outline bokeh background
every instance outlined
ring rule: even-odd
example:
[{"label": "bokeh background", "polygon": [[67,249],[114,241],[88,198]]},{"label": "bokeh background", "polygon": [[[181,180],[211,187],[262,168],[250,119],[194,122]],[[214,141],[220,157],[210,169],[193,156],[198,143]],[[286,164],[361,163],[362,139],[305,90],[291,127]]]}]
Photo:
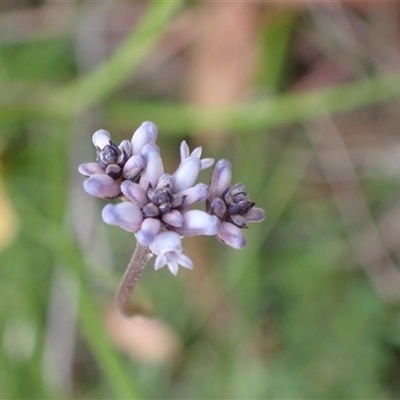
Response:
[{"label": "bokeh background", "polygon": [[[398,2],[347,2],[209,2],[195,1],[119,2],[26,0],[0,3],[0,398],[5,399],[119,399],[337,399],[400,398],[400,8]],[[150,261],[131,300],[139,316],[124,320],[113,309],[113,295],[136,244],[133,235],[101,221],[101,210],[105,202],[85,194],[77,167],[96,158],[90,136],[99,128],[108,129],[117,143],[126,138],[145,120],[155,121],[159,129],[159,143],[167,171],[173,172],[179,162],[179,142],[186,139],[191,147],[202,145],[204,156],[231,159],[235,182],[244,182],[252,199],[268,213],[265,221],[246,230],[247,246],[238,252],[209,237],[184,239],[185,253],[195,261],[194,271],[182,269],[176,278],[166,269],[155,272]],[[200,180],[208,183],[212,171],[202,171]]]}]

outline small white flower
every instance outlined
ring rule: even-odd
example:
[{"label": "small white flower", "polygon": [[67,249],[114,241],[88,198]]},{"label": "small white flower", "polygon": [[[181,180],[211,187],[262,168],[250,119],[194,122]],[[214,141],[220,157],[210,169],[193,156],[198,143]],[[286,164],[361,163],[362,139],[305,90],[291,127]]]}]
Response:
[{"label": "small white flower", "polygon": [[214,158],[208,158],[200,159],[202,152],[202,147],[200,146],[194,149],[191,153],[187,144],[186,141],[182,141],[182,142],[180,146],[180,151],[181,165],[187,158],[192,157],[199,158],[200,162],[200,170],[203,170],[212,166],[214,162]]},{"label": "small white flower", "polygon": [[157,270],[167,265],[172,274],[177,275],[179,269],[179,265],[189,269],[193,269],[193,263],[190,258],[183,254],[182,251],[181,238],[177,233],[169,231],[165,231],[158,234],[153,242],[149,247],[153,254],[157,255],[154,266],[156,271]]}]

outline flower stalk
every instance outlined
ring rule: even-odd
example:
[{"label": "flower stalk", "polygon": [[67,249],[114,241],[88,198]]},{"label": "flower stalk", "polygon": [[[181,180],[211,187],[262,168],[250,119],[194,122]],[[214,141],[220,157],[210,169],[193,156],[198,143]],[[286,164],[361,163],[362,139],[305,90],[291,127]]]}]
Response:
[{"label": "flower stalk", "polygon": [[134,311],[130,305],[130,298],[135,287],[149,259],[151,258],[152,254],[148,246],[144,246],[137,242],[135,251],[129,263],[116,293],[115,300],[115,305],[118,311],[122,313],[125,316],[129,317],[133,315]]}]

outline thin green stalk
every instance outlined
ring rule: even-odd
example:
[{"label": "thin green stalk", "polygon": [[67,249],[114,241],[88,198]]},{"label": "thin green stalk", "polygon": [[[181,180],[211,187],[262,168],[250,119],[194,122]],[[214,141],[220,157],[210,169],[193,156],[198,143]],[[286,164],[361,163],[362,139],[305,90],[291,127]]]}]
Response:
[{"label": "thin green stalk", "polygon": [[279,127],[294,123],[299,123],[328,114],[343,112],[384,102],[400,96],[400,73],[392,73],[315,91],[291,93],[270,96],[246,103],[215,107],[188,105],[187,103],[145,102],[131,100],[115,99],[108,103],[106,109],[106,118],[109,125],[125,129],[129,129],[146,119],[162,121],[163,135],[181,135],[190,132],[215,132],[216,129],[232,133],[246,135],[251,131],[264,134],[266,129]]},{"label": "thin green stalk", "polygon": [[[250,131],[265,133],[266,129],[279,127],[294,123],[299,123],[325,115],[348,111],[385,102],[400,96],[400,73],[393,73],[344,84],[316,91],[300,93],[286,93],[263,98],[247,103],[215,107],[194,106],[186,103],[158,102],[148,102],[114,99],[106,104],[106,123],[117,128],[130,130],[145,120],[162,121],[164,135],[181,135],[189,132],[213,132],[217,129],[237,134],[246,134]],[[121,77],[113,83],[108,83],[103,86],[102,73],[94,73],[93,77],[89,76],[66,88],[55,90],[47,85],[27,84],[12,82],[5,84],[0,95],[0,125],[11,120],[31,119],[38,116],[52,118],[68,117],[90,105],[94,104],[110,94],[122,84]],[[92,91],[92,86],[98,86]]]},{"label": "thin green stalk", "polygon": [[71,113],[79,112],[88,107],[94,105],[108,96],[118,89],[139,66],[154,47],[164,33],[169,22],[182,3],[179,1],[167,2],[149,2],[147,12],[136,27],[132,31],[115,53],[107,59],[98,67],[87,75],[80,78],[61,90],[59,94],[59,100],[64,103],[65,109]]}]

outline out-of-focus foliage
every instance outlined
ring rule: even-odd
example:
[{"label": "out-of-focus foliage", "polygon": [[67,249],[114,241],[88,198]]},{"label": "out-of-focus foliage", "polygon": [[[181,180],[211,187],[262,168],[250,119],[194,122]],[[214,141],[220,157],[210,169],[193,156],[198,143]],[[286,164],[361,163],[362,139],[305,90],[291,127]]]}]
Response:
[{"label": "out-of-focus foliage", "polygon": [[[255,399],[320,398],[398,398],[400,394],[400,164],[399,113],[400,81],[400,7],[394,3],[343,2],[284,6],[267,2],[25,2],[0,3],[0,399],[51,398]],[[95,159],[91,136],[99,127],[109,130],[117,142],[129,137],[144,120],[152,120],[159,126],[159,143],[169,173],[178,165],[180,140],[186,139],[192,147],[202,145],[204,157],[227,158],[233,163],[234,183],[243,182],[253,200],[268,213],[265,221],[246,230],[247,246],[240,251],[225,247],[213,238],[185,238],[185,252],[195,261],[194,271],[181,270],[176,279],[166,270],[154,272],[151,260],[131,300],[140,315],[125,321],[114,312],[113,295],[135,246],[134,235],[101,222],[101,209],[105,203],[84,193],[77,165]],[[203,182],[210,179],[210,171],[203,171]]]}]

